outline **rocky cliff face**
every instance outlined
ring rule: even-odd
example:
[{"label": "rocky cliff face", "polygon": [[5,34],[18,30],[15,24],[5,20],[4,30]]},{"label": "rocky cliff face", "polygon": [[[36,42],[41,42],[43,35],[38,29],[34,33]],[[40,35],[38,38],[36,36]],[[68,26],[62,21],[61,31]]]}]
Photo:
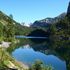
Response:
[{"label": "rocky cliff face", "polygon": [[68,14],[70,14],[70,1],[69,3],[67,13]]}]

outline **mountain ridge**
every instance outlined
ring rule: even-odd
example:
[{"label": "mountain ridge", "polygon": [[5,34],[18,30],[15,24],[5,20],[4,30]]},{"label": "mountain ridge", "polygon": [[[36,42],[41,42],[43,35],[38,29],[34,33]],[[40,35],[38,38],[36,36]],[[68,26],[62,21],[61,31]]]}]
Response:
[{"label": "mountain ridge", "polygon": [[58,22],[59,21],[65,17],[66,15],[66,13],[63,13],[58,16],[53,18],[47,18],[40,20],[35,21],[31,26],[32,27],[46,27],[46,26],[51,24],[54,23]]}]

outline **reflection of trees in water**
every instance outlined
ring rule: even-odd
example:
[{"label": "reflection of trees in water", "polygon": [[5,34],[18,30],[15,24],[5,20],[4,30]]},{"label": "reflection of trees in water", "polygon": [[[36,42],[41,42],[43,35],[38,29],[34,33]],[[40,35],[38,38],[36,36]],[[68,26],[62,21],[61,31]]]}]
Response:
[{"label": "reflection of trees in water", "polygon": [[[57,47],[58,45],[56,41],[55,42],[51,42],[45,41],[43,43],[35,45],[36,46],[32,46],[34,50],[44,52],[42,53],[48,54],[52,54],[60,58],[61,59],[66,61],[67,69],[68,70],[70,70],[70,49],[69,51],[70,45],[69,47],[67,42],[67,46],[62,43],[61,41],[60,46],[61,47]],[[66,44],[66,43],[65,42],[65,44]]]},{"label": "reflection of trees in water", "polygon": [[66,62],[67,68],[67,70],[70,70],[70,50],[66,49],[68,48],[61,47],[61,48],[54,50],[57,51],[55,52],[59,54],[58,55],[62,57]]},{"label": "reflection of trees in water", "polygon": [[[49,49],[50,49],[56,52],[56,56],[60,57],[61,59],[66,61],[66,65],[67,65],[67,70],[70,70],[70,46],[68,45],[68,42],[66,46],[66,42],[63,43],[62,41],[60,43],[59,42],[50,42],[50,43],[49,42],[47,43],[48,44]],[[58,43],[59,43],[59,44]]]},{"label": "reflection of trees in water", "polygon": [[61,59],[66,61],[66,65],[67,65],[69,69],[70,65],[69,67],[70,63],[70,50],[65,47],[55,48],[55,44],[53,42],[53,46],[51,43],[49,46],[49,42],[45,41],[41,41],[41,43],[39,40],[37,41],[29,39],[20,39],[20,43],[10,45],[12,46],[8,48],[7,51],[9,51],[11,53],[16,49],[20,48],[21,46],[23,49],[24,45],[30,44],[28,45],[33,48],[35,51],[39,51],[43,53],[49,55],[47,54],[52,54],[60,58]]},{"label": "reflection of trees in water", "polygon": [[30,40],[36,44],[39,43],[37,44],[45,42],[46,40],[46,38],[41,38],[43,39],[39,38],[30,38]]},{"label": "reflection of trees in water", "polygon": [[[31,47],[35,50],[39,51],[41,48],[41,50],[45,50],[47,46],[46,47],[46,42],[39,39],[35,40],[37,39],[31,39],[33,40],[29,39],[20,39],[19,38],[20,42],[16,44],[11,44],[11,47],[9,47],[8,46],[7,51],[11,53],[16,49],[19,49],[17,48],[23,47],[28,44],[30,47]],[[39,40],[40,40],[40,41],[39,42]]]}]

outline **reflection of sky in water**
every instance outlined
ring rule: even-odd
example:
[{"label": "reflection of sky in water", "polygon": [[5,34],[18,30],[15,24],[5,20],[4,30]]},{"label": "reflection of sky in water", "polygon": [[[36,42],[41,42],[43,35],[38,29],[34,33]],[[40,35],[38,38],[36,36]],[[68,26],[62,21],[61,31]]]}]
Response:
[{"label": "reflection of sky in water", "polygon": [[44,64],[51,65],[56,69],[54,70],[66,70],[66,65],[65,61],[60,60],[60,59],[53,55],[46,55],[40,52],[35,52],[32,48],[28,48],[29,44],[28,46],[27,44],[25,48],[20,48],[15,50],[15,52],[14,50],[12,54],[13,56],[13,57],[22,62],[29,65],[33,63],[35,61],[39,59],[42,61],[43,61]]}]

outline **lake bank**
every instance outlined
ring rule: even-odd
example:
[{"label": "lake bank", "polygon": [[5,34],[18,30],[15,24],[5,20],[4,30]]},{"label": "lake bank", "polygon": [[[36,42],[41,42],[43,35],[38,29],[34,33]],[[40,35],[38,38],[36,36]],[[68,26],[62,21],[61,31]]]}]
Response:
[{"label": "lake bank", "polygon": [[[29,67],[27,65],[23,64],[20,62],[16,60],[11,56],[10,55],[4,48],[0,47],[0,63],[5,65],[7,68],[8,70],[8,68],[11,69],[24,70],[28,70]],[[1,67],[0,66],[0,68],[1,68]]]},{"label": "lake bank", "polygon": [[11,42],[8,42],[2,41],[0,45],[0,47],[8,48],[10,46]]}]

